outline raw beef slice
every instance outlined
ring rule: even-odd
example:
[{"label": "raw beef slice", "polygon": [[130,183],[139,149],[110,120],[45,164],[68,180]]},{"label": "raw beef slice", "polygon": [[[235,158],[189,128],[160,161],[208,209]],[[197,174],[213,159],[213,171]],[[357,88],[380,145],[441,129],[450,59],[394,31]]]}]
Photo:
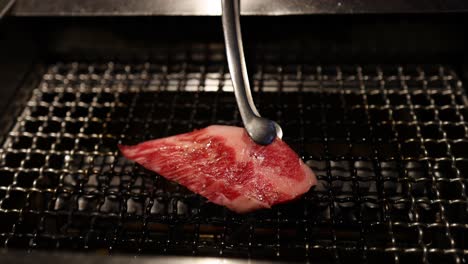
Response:
[{"label": "raw beef slice", "polygon": [[165,138],[147,141],[134,146],[118,146],[124,156],[161,175],[186,187],[192,191],[205,197],[213,203],[225,206],[238,213],[243,213],[262,208],[270,208],[272,205],[292,200],[308,191],[316,182],[316,177],[312,171],[297,155],[288,145],[278,138],[272,144],[265,146],[255,144],[249,137],[243,128],[231,126],[221,126],[215,125],[199,130]]}]

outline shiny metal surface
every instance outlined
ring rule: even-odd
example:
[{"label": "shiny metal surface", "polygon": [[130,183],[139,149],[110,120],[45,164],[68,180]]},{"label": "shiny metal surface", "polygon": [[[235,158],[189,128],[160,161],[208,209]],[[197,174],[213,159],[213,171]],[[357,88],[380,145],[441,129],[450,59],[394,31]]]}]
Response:
[{"label": "shiny metal surface", "polygon": [[56,254],[34,253],[25,254],[24,252],[13,252],[15,251],[4,254],[0,254],[0,262],[4,264],[18,264],[28,262],[33,260],[35,264],[61,263],[76,264],[151,264],[155,263],[176,264],[216,264],[220,263],[225,264],[242,264],[246,263],[255,264],[278,263],[274,261],[247,260],[210,257],[181,257],[159,256],[134,258],[130,256],[115,256],[111,257],[105,256],[85,254],[55,253]]},{"label": "shiny metal surface", "polygon": [[14,4],[16,0],[0,0],[0,19],[2,19],[5,15],[12,7]]},{"label": "shiny metal surface", "polygon": [[[221,1],[205,0],[179,0],[175,1],[161,0],[141,0],[137,1],[119,0],[86,0],[78,1],[56,0],[18,0],[12,11],[12,15],[17,16],[136,16],[171,15],[221,16]],[[468,12],[468,1],[460,0],[443,1],[431,0],[418,0],[410,1],[396,0],[392,1],[356,0],[343,1],[343,0],[246,0],[242,1],[241,15],[292,15],[315,14],[343,14],[366,13],[428,13],[451,12]]]},{"label": "shiny metal surface", "polygon": [[[318,185],[297,201],[244,215],[238,215],[211,203],[150,173],[124,162],[116,147],[118,143],[138,142],[203,127],[208,123],[239,124],[232,88],[223,62],[207,68],[201,63],[170,60],[128,64],[122,61],[94,62],[71,61],[45,65],[45,71],[33,71],[40,79],[34,84],[28,84],[28,97],[17,113],[9,115],[14,125],[1,133],[6,136],[0,148],[0,253],[15,248],[28,252],[47,252],[46,258],[12,259],[18,263],[110,263],[119,261],[118,254],[127,254],[157,263],[169,263],[159,256],[176,255],[208,257],[204,263],[229,263],[225,258],[246,259],[248,264],[259,258],[269,261],[318,263],[466,263],[467,203],[466,185],[468,132],[468,108],[465,89],[457,71],[449,65],[319,65],[267,61],[262,63],[262,69],[253,67],[254,95],[260,111],[276,117],[286,132],[284,139],[317,174]],[[53,258],[55,252],[86,252],[91,260],[70,261]],[[91,259],[94,254],[108,255],[100,261]],[[421,243],[426,237],[431,244]],[[0,263],[10,263],[0,257]]]},{"label": "shiny metal surface", "polygon": [[222,0],[222,20],[226,49],[228,63],[237,104],[243,121],[244,126],[249,136],[257,143],[263,145],[271,144],[277,137],[282,138],[282,129],[278,124],[271,120],[261,117],[253,101],[247,70],[243,48],[241,31],[240,26],[240,4],[239,0]]}]

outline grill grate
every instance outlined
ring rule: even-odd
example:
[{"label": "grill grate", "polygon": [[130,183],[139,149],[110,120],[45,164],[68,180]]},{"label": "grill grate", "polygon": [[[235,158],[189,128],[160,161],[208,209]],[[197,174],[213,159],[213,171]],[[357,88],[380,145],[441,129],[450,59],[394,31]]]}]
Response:
[{"label": "grill grate", "polygon": [[411,262],[460,263],[467,260],[468,249],[464,239],[468,232],[466,176],[468,169],[468,111],[465,93],[455,72],[449,66],[387,66],[337,67],[263,63],[257,66],[253,78],[256,99],[261,113],[281,123],[287,141],[315,171],[318,177],[318,185],[298,201],[246,215],[237,215],[210,203],[187,190],[125,160],[116,149],[117,142],[129,144],[188,131],[214,123],[240,125],[230,81],[223,62],[196,63],[183,61],[167,63],[58,63],[50,64],[0,150],[0,243],[3,247],[36,250],[66,249],[93,252],[145,254],[199,255],[330,262],[407,263]]}]

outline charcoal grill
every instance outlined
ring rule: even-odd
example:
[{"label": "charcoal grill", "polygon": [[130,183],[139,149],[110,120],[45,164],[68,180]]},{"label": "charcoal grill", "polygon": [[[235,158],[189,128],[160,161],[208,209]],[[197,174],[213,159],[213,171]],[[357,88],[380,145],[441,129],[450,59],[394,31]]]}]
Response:
[{"label": "charcoal grill", "polygon": [[[262,261],[326,263],[465,263],[468,259],[467,185],[468,161],[468,103],[466,95],[466,37],[463,10],[451,14],[371,15],[356,16],[246,17],[243,29],[255,100],[262,115],[279,122],[284,131],[284,139],[317,174],[318,184],[298,201],[245,215],[238,215],[124,159],[116,148],[118,143],[130,144],[189,131],[212,124],[241,125],[226,64],[220,17],[140,17],[137,9],[132,17],[94,17],[92,8],[81,18],[69,18],[73,9],[54,15],[54,9],[28,9],[35,1],[21,1],[0,23],[0,82],[2,121],[0,136],[0,260],[10,263],[65,261],[72,262],[128,262],[127,255],[135,262],[159,261],[179,263],[198,261]],[[306,10],[310,13],[320,13],[320,9]]]}]

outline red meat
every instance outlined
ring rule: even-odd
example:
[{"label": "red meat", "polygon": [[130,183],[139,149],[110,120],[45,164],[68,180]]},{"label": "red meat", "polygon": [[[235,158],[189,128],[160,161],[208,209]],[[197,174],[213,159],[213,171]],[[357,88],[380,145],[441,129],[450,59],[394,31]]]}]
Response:
[{"label": "red meat", "polygon": [[124,156],[161,175],[170,180],[174,181],[203,196],[214,203],[225,206],[238,213],[243,213],[262,208],[270,208],[272,205],[292,200],[308,191],[316,182],[316,177],[312,171],[297,155],[289,146],[280,139],[276,139],[272,144],[265,146],[255,144],[248,136],[243,128],[230,126],[210,126],[203,129],[170,137],[148,141],[132,146],[118,146]]}]

